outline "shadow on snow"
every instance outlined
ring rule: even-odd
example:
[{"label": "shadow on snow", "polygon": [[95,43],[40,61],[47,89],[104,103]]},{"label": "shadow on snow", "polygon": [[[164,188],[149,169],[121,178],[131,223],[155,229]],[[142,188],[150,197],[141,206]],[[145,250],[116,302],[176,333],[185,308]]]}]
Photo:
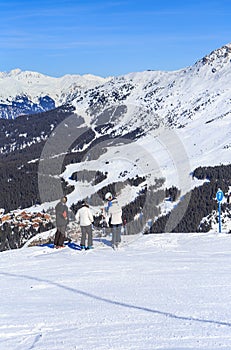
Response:
[{"label": "shadow on snow", "polygon": [[9,273],[0,272],[0,275],[5,276],[25,279],[32,280],[40,282],[46,282],[46,283],[71,292],[79,295],[97,300],[103,302],[107,303],[126,308],[138,310],[160,315],[179,320],[193,321],[197,322],[214,324],[217,325],[221,325],[231,327],[231,322],[219,321],[206,319],[198,318],[187,316],[181,316],[170,313],[149,308],[141,306],[138,306],[127,303],[116,301],[106,298],[102,297],[86,292],[62,285],[59,283],[53,282],[48,280],[30,276],[26,275],[20,275]]}]

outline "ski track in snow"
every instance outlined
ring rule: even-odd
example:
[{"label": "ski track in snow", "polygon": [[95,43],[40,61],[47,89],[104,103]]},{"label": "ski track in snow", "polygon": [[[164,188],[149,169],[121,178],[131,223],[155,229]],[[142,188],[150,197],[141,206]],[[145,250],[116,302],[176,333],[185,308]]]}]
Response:
[{"label": "ski track in snow", "polygon": [[[231,236],[226,234],[162,234],[130,237],[131,241],[115,252],[107,245],[104,249],[99,245],[95,250],[84,252],[76,251],[66,248],[58,251],[42,247],[34,247],[2,252],[0,256],[1,294],[0,339],[0,349],[4,350],[55,349],[59,350],[80,349],[106,350],[151,349],[181,350],[186,349],[231,349],[231,321],[230,314],[231,296],[229,292],[231,287],[230,272],[231,263],[230,246]],[[46,249],[52,253],[43,253]]]}]

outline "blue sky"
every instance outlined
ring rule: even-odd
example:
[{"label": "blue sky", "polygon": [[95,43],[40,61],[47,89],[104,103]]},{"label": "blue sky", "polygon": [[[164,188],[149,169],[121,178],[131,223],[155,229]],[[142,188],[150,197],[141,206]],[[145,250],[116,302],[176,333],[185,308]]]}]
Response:
[{"label": "blue sky", "polygon": [[230,42],[231,26],[231,0],[138,0],[108,0],[42,0],[38,1],[28,0],[17,1],[13,0],[7,1],[0,0],[0,51],[1,55],[0,64],[0,71],[9,71],[16,68],[34,71],[57,77],[67,74],[92,74],[106,77],[150,69],[155,70],[177,70],[191,65],[210,52]]}]

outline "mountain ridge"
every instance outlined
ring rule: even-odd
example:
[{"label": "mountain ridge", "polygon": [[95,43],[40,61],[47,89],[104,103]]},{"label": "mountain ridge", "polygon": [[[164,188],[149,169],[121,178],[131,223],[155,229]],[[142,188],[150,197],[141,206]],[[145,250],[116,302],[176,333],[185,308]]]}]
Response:
[{"label": "mountain ridge", "polygon": [[[175,71],[152,71],[148,70],[141,72],[135,72],[115,77],[109,77],[103,78],[88,74],[82,76],[68,74],[58,78],[51,77],[37,72],[23,71],[19,69],[14,69],[9,72],[0,72],[0,117],[10,119],[15,118],[20,115],[37,113],[53,109],[67,103],[73,103],[80,108],[84,108],[83,101],[90,103],[92,96],[98,94],[103,99],[101,92],[105,90],[111,91],[111,100],[119,104],[123,101],[129,100],[129,95],[138,94],[129,102],[133,104],[138,103],[144,108],[151,108],[151,112],[156,112],[163,104],[163,98],[167,96],[170,103],[167,107],[171,109],[171,113],[176,113],[179,106],[175,105],[176,111],[171,108],[171,99],[175,99],[179,101],[178,97],[183,92],[193,93],[192,88],[203,82],[200,90],[202,94],[207,89],[214,91],[213,84],[222,78],[225,85],[229,85],[230,75],[231,44],[228,43],[200,59],[194,65]],[[192,84],[186,84],[189,79]]]},{"label": "mountain ridge", "polygon": [[[40,205],[45,202],[52,206],[64,190],[72,207],[77,208],[79,199],[88,199],[97,206],[102,205],[105,191],[123,192],[119,196],[130,217],[139,215],[144,202],[147,207],[145,219],[152,215],[152,219],[156,220],[161,210],[163,215],[166,205],[170,213],[174,206],[184,202],[184,197],[190,201],[190,192],[196,187],[200,187],[199,192],[206,193],[206,217],[209,212],[208,201],[212,201],[218,183],[217,178],[211,186],[202,186],[201,182],[191,178],[197,167],[230,165],[230,135],[231,91],[230,82],[231,66],[230,62],[231,52],[229,44],[198,61],[191,67],[172,72],[150,71],[131,73],[125,76],[113,77],[91,89],[70,91],[67,104],[54,109],[18,117],[12,120],[0,119],[0,137],[1,187],[4,193],[0,205],[10,210],[20,206],[27,207],[36,203],[42,189],[43,198]],[[175,186],[180,196],[177,203],[167,203],[165,196],[171,186]],[[146,179],[138,188],[130,184],[130,180],[138,178]],[[93,174],[99,171],[103,180],[96,184],[92,179]],[[154,198],[150,194],[157,183],[161,183],[161,198],[155,187]],[[146,197],[155,204],[155,210],[147,204]],[[226,194],[229,188],[226,181],[222,186]],[[164,231],[163,224],[159,224],[155,229]],[[13,105],[12,110],[17,112],[18,105]],[[44,102],[55,103],[47,97]],[[85,182],[82,178],[82,173],[86,173]],[[64,189],[59,187],[59,181],[64,185]],[[192,198],[198,197],[196,190]],[[191,203],[189,208],[197,209]],[[17,70],[13,74],[22,74]],[[40,182],[41,176],[46,180]],[[26,191],[21,190],[26,186]]]}]

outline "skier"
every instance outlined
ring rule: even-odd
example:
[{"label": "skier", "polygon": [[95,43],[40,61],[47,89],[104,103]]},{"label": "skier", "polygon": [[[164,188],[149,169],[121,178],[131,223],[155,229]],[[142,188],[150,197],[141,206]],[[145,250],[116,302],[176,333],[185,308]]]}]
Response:
[{"label": "skier", "polygon": [[68,222],[68,208],[66,204],[67,200],[67,197],[65,196],[61,198],[60,202],[56,205],[55,209],[56,217],[56,224],[57,230],[55,234],[54,245],[55,248],[60,248],[64,247],[65,234]]},{"label": "skier", "polygon": [[[76,221],[80,224],[81,232],[81,244],[80,242],[81,249],[93,249],[92,229],[92,226],[94,219],[88,204],[87,202],[83,201],[82,203],[82,207],[77,211],[76,216]],[[86,247],[86,239],[87,237],[88,244]]]},{"label": "skier", "polygon": [[112,195],[109,191],[105,196],[105,200],[109,201],[108,202],[108,210],[109,222],[109,226],[112,227],[112,247],[113,249],[118,248],[118,246],[121,241],[121,237],[122,219],[122,210],[118,202],[117,198],[112,196]]}]

